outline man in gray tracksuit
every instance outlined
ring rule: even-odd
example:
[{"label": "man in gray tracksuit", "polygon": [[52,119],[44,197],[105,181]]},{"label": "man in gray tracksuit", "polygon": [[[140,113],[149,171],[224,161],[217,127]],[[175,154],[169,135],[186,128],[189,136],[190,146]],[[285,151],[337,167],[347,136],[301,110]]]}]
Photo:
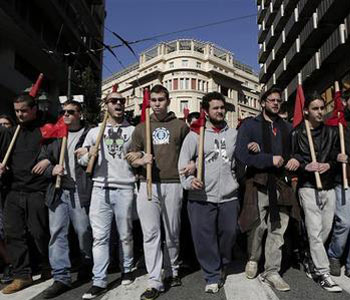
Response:
[{"label": "man in gray tracksuit", "polygon": [[[225,97],[219,93],[213,92],[204,96],[202,104],[208,116],[205,132],[204,149],[204,178],[203,182],[199,180],[193,175],[184,174],[180,177],[183,188],[189,190],[188,199],[188,212],[196,254],[203,271],[206,282],[205,293],[216,293],[223,284],[225,267],[231,260],[232,248],[235,242],[239,204],[237,197],[238,191],[238,185],[234,171],[234,154],[237,133],[235,129],[229,128],[224,119],[225,115]],[[191,161],[196,161],[198,156],[198,134],[192,131],[186,136],[181,150],[178,167],[181,175]]]}]

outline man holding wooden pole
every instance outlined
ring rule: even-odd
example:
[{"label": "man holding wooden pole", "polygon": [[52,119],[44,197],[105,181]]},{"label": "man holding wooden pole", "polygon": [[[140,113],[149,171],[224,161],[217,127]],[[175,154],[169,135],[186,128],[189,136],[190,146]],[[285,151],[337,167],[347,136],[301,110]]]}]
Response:
[{"label": "man holding wooden pole", "polygon": [[125,118],[124,113],[126,99],[119,92],[111,92],[105,99],[106,112],[107,116],[99,126],[90,130],[86,137],[82,148],[76,150],[81,165],[88,166],[89,161],[93,156],[97,157],[91,173],[93,184],[89,214],[93,237],[93,283],[91,288],[83,295],[83,299],[93,299],[106,291],[107,285],[107,271],[109,263],[109,245],[112,221],[115,217],[120,243],[120,261],[122,272],[122,284],[127,285],[132,283],[135,279],[133,272],[134,263],[132,225],[132,211],[134,200],[135,177],[132,169],[125,157],[131,143],[131,138],[134,128]]},{"label": "man holding wooden pole", "polygon": [[[14,108],[18,121],[21,126],[7,165],[8,171],[3,164],[0,164],[0,174],[5,171],[8,172],[8,181],[9,191],[6,196],[5,200],[4,217],[4,224],[8,250],[13,267],[15,280],[3,289],[1,293],[8,294],[16,292],[32,284],[31,270],[30,265],[28,243],[25,232],[28,230],[34,239],[42,258],[44,269],[42,275],[46,280],[50,275],[49,270],[48,255],[49,229],[47,208],[45,204],[45,192],[48,185],[47,177],[42,176],[49,162],[44,160],[39,162],[38,159],[41,149],[41,143],[42,137],[40,128],[44,123],[40,115],[35,99],[29,95],[25,94],[18,97],[14,101]],[[4,135],[8,134],[10,139],[14,131],[6,132],[0,128],[0,135]]]},{"label": "man holding wooden pole", "polygon": [[[346,245],[349,241],[350,237],[350,189],[344,185],[344,179],[340,170],[335,178],[336,182],[335,192],[336,190],[336,201],[335,222],[331,242],[329,246],[328,253],[330,264],[330,274],[334,276],[341,276],[341,258],[346,250]],[[344,127],[344,136],[345,154],[338,154],[338,161],[342,162],[346,166],[345,179],[350,180],[350,167],[349,163],[350,151],[350,89],[343,93],[343,103],[345,104],[344,119],[346,127]],[[350,250],[345,255],[345,275],[350,278]]]},{"label": "man holding wooden pole", "polygon": [[[330,276],[329,262],[324,244],[329,236],[332,226],[335,209],[335,201],[336,197],[334,188],[335,184],[334,179],[337,171],[337,157],[339,153],[339,142],[337,128],[324,125],[323,121],[325,110],[325,102],[321,96],[316,92],[306,97],[304,107],[304,114],[305,122],[302,122],[293,132],[292,140],[293,148],[293,153],[300,163],[298,183],[299,188],[298,193],[305,217],[305,223],[309,241],[310,252],[319,285],[327,291],[332,292],[339,292],[343,290],[334,282]],[[315,177],[315,171],[320,174],[323,189],[319,189]],[[312,149],[309,144],[310,137],[314,145],[314,157],[312,160]],[[310,125],[311,137],[307,135],[306,121]]]},{"label": "man holding wooden pole", "polygon": [[[234,170],[235,162],[234,153],[236,144],[237,132],[234,128],[229,128],[225,120],[226,107],[226,101],[224,96],[216,91],[205,95],[202,102],[202,107],[208,116],[208,122],[200,122],[202,117],[199,118],[199,130],[192,130],[185,139],[181,151],[178,167],[182,175],[181,180],[184,189],[188,190],[188,202],[187,207],[196,254],[203,271],[206,284],[205,293],[217,293],[224,283],[225,279],[225,268],[231,261],[233,248],[237,231],[237,221],[239,209],[238,194],[238,185]],[[183,174],[183,171],[192,161],[197,161],[197,176]]]},{"label": "man holding wooden pole", "polygon": [[[139,124],[133,133],[131,151],[138,152],[144,157],[131,161],[132,167],[142,167],[141,182],[137,203],[137,207],[144,238],[144,251],[146,266],[149,276],[148,288],[141,296],[141,300],[151,300],[157,298],[160,292],[164,291],[164,284],[162,279],[163,257],[161,234],[161,224],[163,220],[165,234],[164,259],[165,277],[170,286],[177,286],[182,284],[178,275],[179,263],[178,259],[179,248],[180,221],[182,201],[182,189],[177,168],[178,159],[182,143],[188,132],[188,128],[184,121],[178,120],[173,112],[167,112],[170,104],[169,93],[167,89],[159,84],[151,88],[150,105],[153,113],[150,117],[152,154],[145,154],[147,142],[145,128],[145,123]],[[146,180],[146,165],[152,165],[152,199],[148,199]]]}]

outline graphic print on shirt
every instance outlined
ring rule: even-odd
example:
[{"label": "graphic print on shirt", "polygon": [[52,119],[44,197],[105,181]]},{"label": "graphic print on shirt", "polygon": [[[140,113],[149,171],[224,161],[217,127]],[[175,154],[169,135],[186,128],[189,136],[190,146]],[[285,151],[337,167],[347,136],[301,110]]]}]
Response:
[{"label": "graphic print on shirt", "polygon": [[123,132],[122,128],[118,127],[119,128],[109,128],[107,133],[108,134],[104,136],[104,141],[107,147],[108,151],[109,154],[114,158],[117,156],[120,160],[122,157],[124,144],[128,141],[130,137],[128,139],[127,134],[123,134]]},{"label": "graphic print on shirt", "polygon": [[214,149],[211,154],[206,157],[206,161],[208,164],[213,162],[217,160],[219,156],[220,155],[222,159],[226,162],[229,162],[229,159],[227,155],[226,141],[225,138],[222,138],[221,141],[220,141],[216,139],[214,141]]},{"label": "graphic print on shirt", "polygon": [[153,144],[156,145],[169,144],[170,140],[170,132],[167,128],[161,127],[159,127],[154,130],[152,134],[153,140]]}]

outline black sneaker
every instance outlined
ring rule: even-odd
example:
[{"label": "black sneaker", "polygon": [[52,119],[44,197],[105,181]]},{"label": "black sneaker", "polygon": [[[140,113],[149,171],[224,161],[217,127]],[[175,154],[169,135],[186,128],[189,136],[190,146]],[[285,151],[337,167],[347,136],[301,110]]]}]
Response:
[{"label": "black sneaker", "polygon": [[70,289],[71,287],[58,281],[54,281],[54,283],[48,288],[44,291],[43,297],[46,299],[48,299],[56,297],[62,294]]},{"label": "black sneaker", "polygon": [[4,269],[2,278],[1,279],[1,283],[6,284],[7,284],[13,281],[13,277],[12,266],[11,264],[7,265],[6,265]]},{"label": "black sneaker", "polygon": [[129,272],[127,273],[123,273],[121,277],[121,284],[124,285],[128,285],[132,284],[135,280],[135,276],[133,272]]},{"label": "black sneaker", "polygon": [[177,276],[173,277],[168,277],[164,279],[164,282],[170,287],[174,287],[181,286],[182,284],[181,278]]},{"label": "black sneaker", "polygon": [[333,258],[329,258],[330,268],[330,274],[333,276],[340,276],[341,274],[341,265],[339,259]]},{"label": "black sneaker", "polygon": [[330,292],[342,292],[342,288],[335,283],[329,274],[324,274],[319,277],[319,285],[324,289]]},{"label": "black sneaker", "polygon": [[107,289],[96,286],[93,285],[84,295],[83,293],[82,299],[93,299],[97,297],[106,292]]},{"label": "black sneaker", "polygon": [[147,288],[145,292],[140,296],[140,300],[152,300],[157,298],[160,294],[159,290],[158,290],[154,288]]}]

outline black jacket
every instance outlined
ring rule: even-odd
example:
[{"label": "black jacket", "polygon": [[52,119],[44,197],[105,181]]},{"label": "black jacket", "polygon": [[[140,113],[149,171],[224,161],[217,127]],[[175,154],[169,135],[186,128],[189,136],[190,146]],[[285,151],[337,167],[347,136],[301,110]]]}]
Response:
[{"label": "black jacket", "polygon": [[[335,184],[335,177],[339,170],[339,165],[337,162],[337,156],[340,152],[338,131],[337,127],[327,126],[322,124],[317,128],[311,131],[314,144],[317,162],[322,163],[330,163],[330,169],[321,175],[321,180],[324,191],[325,190],[333,188]],[[303,121],[292,133],[292,147],[294,155],[293,156],[300,162],[298,186],[303,187],[309,187],[316,188],[315,176],[313,172],[309,172],[305,170],[306,165],[312,161],[310,151],[305,125]]]},{"label": "black jacket", "polygon": [[[50,184],[47,190],[46,197],[46,202],[49,209],[54,210],[60,204],[60,200],[63,189],[55,189],[56,180],[56,176],[53,178],[52,173],[54,166],[58,164],[61,146],[61,139],[55,139],[42,148],[41,159],[48,159],[51,163],[45,171],[44,175],[51,180]],[[81,206],[83,207],[87,207],[90,205],[90,201],[92,188],[92,181],[90,177],[85,173],[85,168],[78,164],[76,156],[75,157],[75,169],[76,187],[78,194]],[[82,146],[90,127],[85,127],[83,133],[78,142],[75,148],[76,149]]]}]

